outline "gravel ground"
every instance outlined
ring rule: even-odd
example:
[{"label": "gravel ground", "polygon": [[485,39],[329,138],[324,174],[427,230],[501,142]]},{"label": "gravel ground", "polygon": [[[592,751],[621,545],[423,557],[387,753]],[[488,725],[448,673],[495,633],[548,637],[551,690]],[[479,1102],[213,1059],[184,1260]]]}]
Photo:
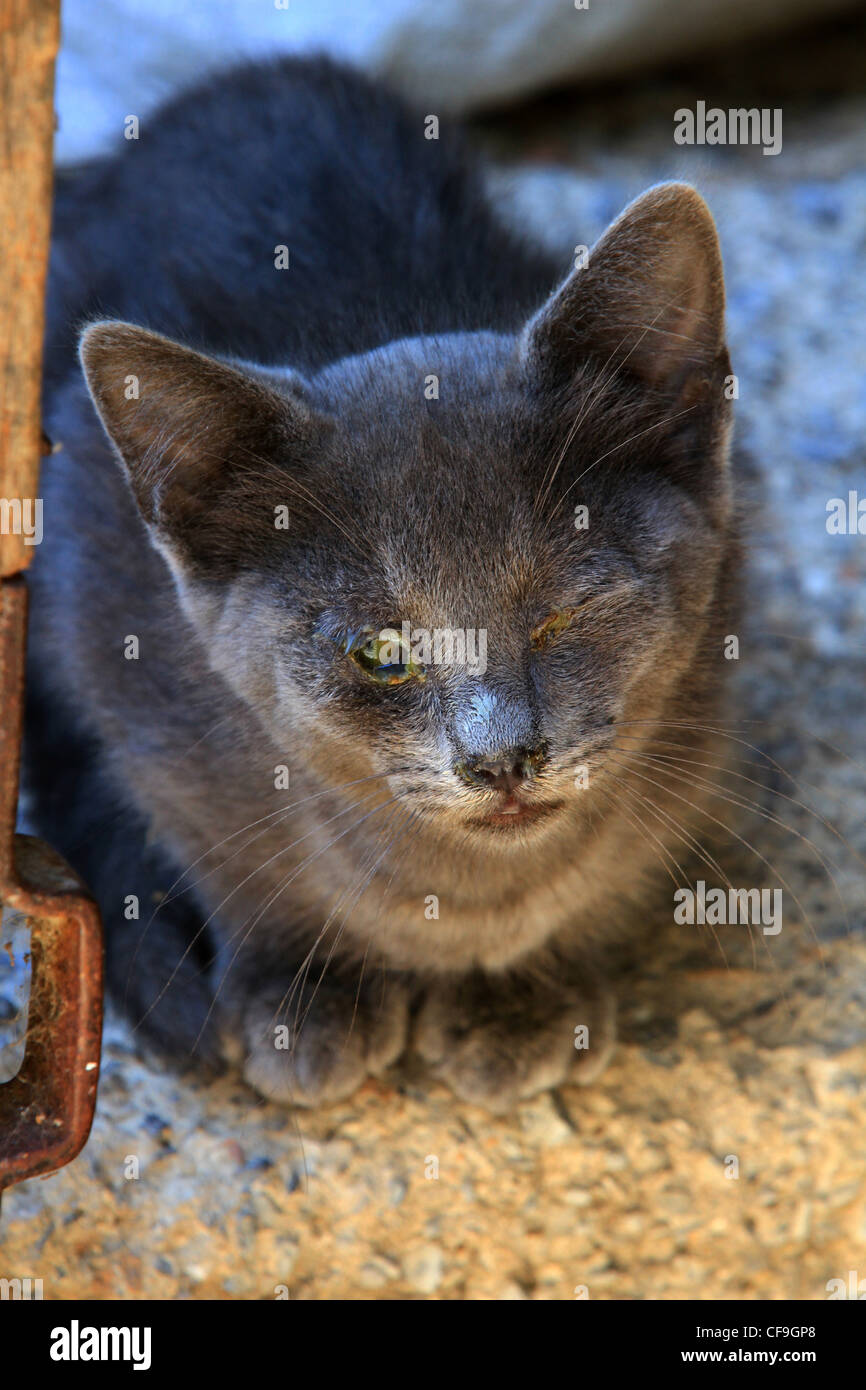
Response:
[{"label": "gravel ground", "polygon": [[[300,1118],[261,1102],[231,1080],[207,1087],[149,1066],[121,1022],[109,1019],[97,1121],[85,1153],[65,1171],[6,1193],[1,1275],[42,1277],[46,1298],[274,1298],[282,1286],[294,1299],[825,1298],[827,1280],[866,1270],[866,877],[864,685],[866,678],[866,537],[828,535],[825,504],[853,489],[866,499],[866,165],[863,151],[866,99],[856,71],[866,23],[754,52],[747,66],[736,56],[632,88],[557,96],[531,108],[485,120],[479,132],[495,163],[492,187],[512,215],[570,256],[645,186],[664,177],[686,178],[700,186],[718,219],[728,278],[732,359],[740,381],[738,452],[751,498],[751,596],[736,677],[731,730],[754,786],[735,784],[758,808],[721,853],[734,883],[786,885],[785,929],[752,945],[744,928],[730,928],[722,944],[647,912],[653,942],[623,968],[622,1041],[608,1071],[590,1090],[570,1088],[525,1104],[509,1118],[492,1118],[411,1074],[368,1085],[349,1103]],[[684,148],[673,145],[673,111],[701,99],[710,105],[782,107],[784,150],[770,159],[757,148]],[[777,763],[769,783],[757,769]]]}]

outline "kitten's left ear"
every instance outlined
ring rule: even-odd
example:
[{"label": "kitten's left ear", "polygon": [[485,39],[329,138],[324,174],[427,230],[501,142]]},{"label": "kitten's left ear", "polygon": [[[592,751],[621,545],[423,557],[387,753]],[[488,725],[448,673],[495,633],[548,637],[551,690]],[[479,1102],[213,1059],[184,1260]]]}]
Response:
[{"label": "kitten's left ear", "polygon": [[724,336],[724,285],[721,258],[715,226],[707,205],[696,190],[685,184],[667,183],[649,190],[626,208],[589,252],[585,266],[575,270],[527,325],[521,343],[522,356],[533,377],[553,386],[567,384],[590,357],[606,369],[621,369],[644,384],[669,395],[679,393],[692,377],[714,380],[729,369]]},{"label": "kitten's left ear", "polygon": [[305,399],[305,382],[289,373],[275,374],[214,359],[141,327],[117,321],[90,324],[81,338],[80,355],[88,387],[103,424],[123,464],[138,506],[155,542],[177,570],[196,570],[213,575],[232,572],[244,558],[258,553],[263,537],[274,536],[274,503],[291,502],[293,514],[302,512],[305,504],[302,477],[306,465],[331,429],[331,423],[314,411]]}]

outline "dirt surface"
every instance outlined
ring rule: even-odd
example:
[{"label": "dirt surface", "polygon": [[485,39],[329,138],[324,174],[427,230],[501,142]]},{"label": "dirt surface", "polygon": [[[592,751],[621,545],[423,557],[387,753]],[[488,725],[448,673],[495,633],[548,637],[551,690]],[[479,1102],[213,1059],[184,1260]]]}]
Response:
[{"label": "dirt surface", "polygon": [[[784,927],[775,937],[732,926],[713,936],[648,912],[649,942],[622,977],[622,1040],[607,1073],[588,1090],[568,1086],[495,1119],[411,1074],[368,1085],[349,1103],[297,1117],[260,1101],[231,1080],[209,1086],[159,1070],[140,1056],[125,1024],[109,1023],[96,1125],[85,1153],[63,1173],[13,1189],[4,1198],[0,1275],[42,1277],[45,1298],[274,1298],[282,1287],[295,1299],[826,1298],[828,1280],[866,1274],[866,873],[866,732],[866,536],[827,534],[827,502],[854,489],[866,499],[866,170],[863,147],[866,100],[853,75],[866,27],[854,24],[835,38],[827,33],[629,89],[565,95],[485,122],[480,133],[497,165],[492,185],[513,216],[570,256],[647,184],[671,176],[697,182],[718,218],[728,278],[731,355],[740,383],[737,456],[749,483],[751,569],[749,619],[741,634],[729,737],[740,741],[725,794],[756,804],[745,828],[719,851],[734,884],[784,886]],[[672,143],[673,112],[700,99],[722,107],[767,105],[784,111],[784,150],[766,158],[759,148],[686,148]]]}]

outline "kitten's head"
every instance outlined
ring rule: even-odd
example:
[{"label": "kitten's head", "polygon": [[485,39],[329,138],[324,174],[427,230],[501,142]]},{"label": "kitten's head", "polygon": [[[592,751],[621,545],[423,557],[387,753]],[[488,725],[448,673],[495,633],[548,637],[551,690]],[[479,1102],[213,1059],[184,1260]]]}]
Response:
[{"label": "kitten's head", "polygon": [[442,831],[484,836],[491,845],[537,836],[580,806],[620,722],[658,719],[682,681],[695,681],[713,622],[731,525],[727,453],[729,422],[722,271],[713,219],[690,187],[663,184],[634,202],[517,336],[476,333],[403,340],[331,365],[314,377],[214,360],[142,329],[113,322],[96,322],[83,334],[81,356],[92,397],[122,461],[149,533],[172,570],[183,605],[218,671],[246,700],[275,740],[331,784],[380,773]]}]

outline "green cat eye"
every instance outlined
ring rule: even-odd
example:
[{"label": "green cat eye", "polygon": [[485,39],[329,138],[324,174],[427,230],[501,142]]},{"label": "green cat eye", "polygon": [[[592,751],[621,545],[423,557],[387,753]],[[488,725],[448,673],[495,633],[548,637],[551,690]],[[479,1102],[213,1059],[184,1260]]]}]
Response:
[{"label": "green cat eye", "polygon": [[573,624],[577,611],[576,606],[555,611],[533,629],[530,635],[530,642],[532,649],[539,650]]},{"label": "green cat eye", "polygon": [[400,685],[411,679],[424,680],[426,673],[425,666],[413,661],[409,647],[397,629],[384,629],[379,632],[366,628],[350,637],[347,647],[347,653],[359,668],[371,679],[386,685]]}]

